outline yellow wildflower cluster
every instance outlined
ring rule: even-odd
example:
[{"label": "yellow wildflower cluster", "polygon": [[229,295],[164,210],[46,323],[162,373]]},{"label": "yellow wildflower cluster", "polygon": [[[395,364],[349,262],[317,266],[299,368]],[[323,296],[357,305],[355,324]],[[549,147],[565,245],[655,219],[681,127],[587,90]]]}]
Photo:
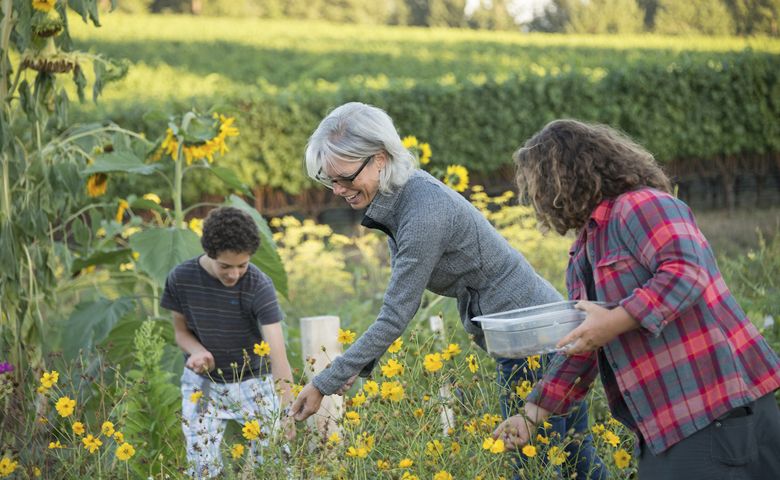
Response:
[{"label": "yellow wildflower cluster", "polygon": [[402,375],[404,371],[404,366],[394,359],[389,359],[387,363],[381,367],[382,374],[388,378],[391,378],[398,375]]},{"label": "yellow wildflower cluster", "polygon": [[243,437],[250,441],[259,438],[261,432],[260,427],[258,420],[253,420],[246,422],[242,429],[242,433]]}]

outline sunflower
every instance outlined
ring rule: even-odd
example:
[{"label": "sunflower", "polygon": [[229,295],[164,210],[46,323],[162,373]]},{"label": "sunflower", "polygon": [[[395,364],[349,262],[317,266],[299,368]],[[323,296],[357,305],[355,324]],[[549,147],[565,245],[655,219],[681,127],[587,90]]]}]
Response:
[{"label": "sunflower", "polygon": [[56,4],[56,0],[32,0],[32,7],[36,10],[44,12],[48,12],[52,10]]},{"label": "sunflower", "polygon": [[88,196],[93,197],[97,197],[102,195],[106,193],[108,176],[104,173],[97,173],[93,174],[88,178],[86,188]]},{"label": "sunflower", "polygon": [[456,191],[461,192],[465,191],[468,187],[469,183],[469,172],[464,166],[458,165],[451,165],[447,167],[446,174],[444,178],[444,183],[452,188]]},{"label": "sunflower", "polygon": [[[214,156],[218,154],[224,156],[229,150],[226,143],[226,139],[230,137],[235,137],[239,135],[239,129],[234,126],[235,118],[217,114],[213,115],[216,135],[210,139],[200,142],[189,143],[185,141],[181,149],[184,155],[187,165],[191,165],[194,160],[207,159],[209,163],[213,162]],[[178,160],[179,140],[171,128],[168,128],[164,139],[161,144],[160,149],[174,160]]]}]

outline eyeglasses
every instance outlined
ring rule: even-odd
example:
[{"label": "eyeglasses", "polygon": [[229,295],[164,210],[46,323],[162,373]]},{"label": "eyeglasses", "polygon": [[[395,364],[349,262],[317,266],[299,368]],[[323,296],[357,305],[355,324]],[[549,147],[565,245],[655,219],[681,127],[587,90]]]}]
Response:
[{"label": "eyeglasses", "polygon": [[358,169],[352,174],[348,176],[342,176],[330,177],[324,174],[321,167],[315,177],[315,179],[327,187],[332,189],[335,182],[344,187],[350,187],[353,182],[366,166],[374,157],[375,155],[370,156],[365,158]]}]

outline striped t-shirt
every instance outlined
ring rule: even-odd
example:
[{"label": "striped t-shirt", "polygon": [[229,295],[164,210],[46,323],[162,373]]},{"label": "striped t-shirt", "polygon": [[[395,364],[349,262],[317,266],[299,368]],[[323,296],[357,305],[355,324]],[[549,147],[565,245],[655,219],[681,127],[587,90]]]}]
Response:
[{"label": "striped t-shirt", "polygon": [[[283,317],[272,282],[269,277],[251,263],[247,271],[234,286],[228,287],[212,276],[202,267],[197,257],[186,261],[174,268],[168,276],[161,302],[163,308],[181,313],[186,319],[186,325],[202,345],[214,356],[216,367],[210,374],[213,380],[220,383],[227,383],[268,374],[269,366],[266,357],[260,357],[252,352],[254,344],[262,341],[260,326],[280,322]],[[237,364],[235,375],[232,363]],[[245,360],[244,351],[249,359]]]}]

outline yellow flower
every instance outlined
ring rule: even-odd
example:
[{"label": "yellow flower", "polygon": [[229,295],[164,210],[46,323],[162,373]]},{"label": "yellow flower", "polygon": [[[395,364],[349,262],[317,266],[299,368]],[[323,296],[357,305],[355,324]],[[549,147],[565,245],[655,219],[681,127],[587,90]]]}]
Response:
[{"label": "yellow flower", "polygon": [[388,470],[390,467],[390,465],[388,461],[380,459],[381,460],[377,460],[377,468],[380,470]]},{"label": "yellow flower", "polygon": [[409,135],[411,136],[406,136],[402,139],[402,143],[404,148],[409,149],[417,146],[418,144],[418,139],[414,136]]},{"label": "yellow flower", "polygon": [[477,372],[479,367],[478,366],[477,359],[476,355],[472,354],[473,355],[469,355],[466,359],[468,367],[472,374]]},{"label": "yellow flower", "polygon": [[15,471],[18,465],[18,462],[12,460],[8,457],[3,457],[0,461],[0,477],[4,477],[9,476]]},{"label": "yellow flower", "polygon": [[294,396],[296,396],[302,391],[303,387],[302,385],[296,384],[291,386],[291,391]]},{"label": "yellow flower", "polygon": [[264,356],[268,356],[270,353],[270,347],[268,343],[262,340],[260,344],[255,344],[253,350],[255,354],[262,357]]},{"label": "yellow flower", "polygon": [[237,459],[243,456],[245,448],[242,444],[234,444],[231,448],[231,455],[233,459]]},{"label": "yellow flower", "polygon": [[461,447],[459,443],[455,442],[453,442],[450,447],[450,449],[451,453],[456,455],[461,452]]},{"label": "yellow flower", "polygon": [[114,425],[113,423],[109,421],[104,421],[101,427],[101,432],[104,436],[109,437],[113,436],[115,432]]},{"label": "yellow flower", "polygon": [[394,359],[390,359],[385,365],[381,366],[381,370],[384,376],[391,378],[397,375],[403,374],[404,369],[403,365],[398,362]]},{"label": "yellow flower", "polygon": [[126,200],[120,199],[115,218],[118,223],[122,223],[124,216],[125,212],[129,206],[128,202]]},{"label": "yellow flower", "polygon": [[549,445],[550,441],[551,440],[547,437],[540,434],[537,434],[536,441],[545,445]]},{"label": "yellow flower", "polygon": [[396,381],[391,382],[383,382],[381,388],[381,395],[383,399],[388,399],[388,398],[392,401],[397,402],[401,401],[404,397],[404,389],[402,385]]},{"label": "yellow flower", "polygon": [[547,454],[548,460],[554,465],[560,465],[564,463],[568,455],[566,451],[562,449],[557,446],[552,446],[549,450]]},{"label": "yellow flower", "polygon": [[449,344],[447,348],[442,352],[442,356],[445,360],[449,360],[460,353],[461,353],[461,347],[457,344]]},{"label": "yellow flower", "polygon": [[407,471],[405,471],[402,476],[401,479],[402,480],[420,480],[418,479],[420,478],[415,475],[411,474]]},{"label": "yellow flower", "polygon": [[153,202],[159,205],[161,203],[161,199],[160,198],[157,194],[153,193],[148,193],[144,195],[143,194],[143,199],[145,199]]},{"label": "yellow flower", "polygon": [[356,333],[350,330],[339,329],[338,332],[337,341],[341,344],[346,345],[350,344],[355,341]]},{"label": "yellow flower", "polygon": [[354,425],[359,425],[361,420],[360,417],[359,413],[355,411],[349,411],[345,413],[345,418],[348,423]]},{"label": "yellow flower", "polygon": [[194,391],[190,396],[190,402],[194,404],[198,402],[201,398],[204,392],[200,391]]},{"label": "yellow flower", "polygon": [[333,432],[328,438],[328,443],[332,444],[336,444],[340,443],[341,439],[338,433],[339,432]]},{"label": "yellow flower", "polygon": [[[215,113],[213,116],[216,121],[214,126],[218,126],[218,132],[216,136],[204,142],[192,145],[185,144],[182,148],[187,165],[191,164],[193,160],[202,159],[206,159],[212,163],[215,154],[224,155],[229,150],[225,141],[227,137],[234,137],[239,135],[239,129],[233,126],[235,118],[231,117],[227,117]],[[160,149],[167,154],[174,160],[178,160],[178,153],[179,145],[178,140],[170,128],[166,130],[166,135],[161,145]]]},{"label": "yellow flower", "polygon": [[34,468],[33,466],[33,476],[36,477],[41,477],[42,473],[39,467],[35,466]]},{"label": "yellow flower", "polygon": [[363,388],[363,389],[370,397],[373,396],[377,395],[379,392],[379,388],[378,383],[372,380],[369,380],[364,383]]},{"label": "yellow flower", "polygon": [[447,471],[441,470],[434,475],[433,480],[453,480],[453,476],[449,473]]},{"label": "yellow flower", "polygon": [[614,447],[616,447],[620,442],[620,438],[615,434],[611,431],[607,430],[603,435],[603,439],[609,444]]},{"label": "yellow flower", "polygon": [[52,10],[55,5],[57,0],[32,0],[32,7],[36,10],[44,12],[48,12]]},{"label": "yellow flower", "polygon": [[399,352],[403,345],[403,341],[399,336],[388,348],[388,352],[392,353],[396,353]]},{"label": "yellow flower", "polygon": [[527,380],[523,380],[522,383],[516,386],[516,393],[519,398],[524,399],[530,394],[533,388],[531,382]]},{"label": "yellow flower", "polygon": [[124,437],[122,433],[118,431],[116,431],[113,436],[114,440],[119,444],[124,443]]},{"label": "yellow flower", "polygon": [[102,445],[102,441],[95,437],[90,433],[87,437],[82,440],[84,447],[88,449],[90,453],[94,453]]},{"label": "yellow flower", "polygon": [[526,456],[530,458],[536,456],[537,451],[535,447],[532,445],[527,445],[522,448],[522,453]]},{"label": "yellow flower", "polygon": [[443,454],[444,448],[443,444],[438,440],[434,440],[427,443],[426,448],[425,454],[431,456],[439,456]]},{"label": "yellow flower", "polygon": [[484,414],[480,422],[482,426],[488,429],[495,427],[501,420],[501,418],[499,415],[491,414]]},{"label": "yellow flower", "polygon": [[44,372],[40,379],[41,386],[45,387],[47,389],[51,388],[57,383],[59,376],[58,371],[54,370],[50,372]]},{"label": "yellow flower", "polygon": [[188,228],[195,233],[201,238],[203,234],[203,219],[199,218],[192,218],[188,223]]},{"label": "yellow flower", "polygon": [[123,443],[116,449],[116,457],[121,461],[128,461],[135,453],[135,449],[131,444],[127,443]]},{"label": "yellow flower", "polygon": [[64,418],[69,416],[73,414],[76,404],[75,400],[69,398],[65,396],[58,399],[56,403],[55,407],[60,416]]},{"label": "yellow flower", "polygon": [[350,457],[365,458],[370,452],[364,447],[358,447],[350,446],[347,450],[346,455]]},{"label": "yellow flower", "polygon": [[59,439],[55,442],[50,442],[48,446],[49,449],[59,449],[64,448]]},{"label": "yellow flower", "polygon": [[260,428],[259,424],[257,420],[251,420],[245,424],[242,430],[242,436],[248,440],[253,440],[257,439],[260,435]]},{"label": "yellow flower", "polygon": [[605,425],[598,423],[600,424],[595,424],[591,427],[591,431],[596,435],[600,435],[606,431]]},{"label": "yellow flower", "polygon": [[399,468],[408,468],[412,466],[413,465],[413,461],[412,460],[408,458],[403,458],[405,459],[400,460],[399,464]]},{"label": "yellow flower", "polygon": [[414,417],[419,418],[421,418],[424,414],[424,413],[423,409],[419,408],[417,408],[413,413]]},{"label": "yellow flower", "polygon": [[531,370],[535,370],[539,368],[540,368],[541,364],[540,363],[540,355],[533,355],[535,356],[530,356],[526,358],[528,366]]},{"label": "yellow flower", "polygon": [[79,436],[83,435],[85,433],[85,429],[84,425],[80,422],[79,423],[78,421],[73,423],[72,428],[73,433]]},{"label": "yellow flower", "polygon": [[469,433],[473,434],[475,433],[477,429],[477,425],[476,421],[472,420],[470,421],[465,423],[464,426],[464,430]]},{"label": "yellow flower", "polygon": [[419,145],[420,151],[420,161],[419,159],[421,165],[425,165],[429,163],[432,154],[430,146],[428,143],[422,143]]},{"label": "yellow flower", "polygon": [[465,191],[468,187],[469,181],[469,173],[467,169],[460,165],[451,165],[447,167],[446,176],[445,174],[444,183],[452,188],[456,191],[461,192]]},{"label": "yellow flower", "polygon": [[106,193],[108,176],[104,173],[97,173],[89,176],[87,182],[86,187],[87,195],[92,198],[100,196]]},{"label": "yellow flower", "polygon": [[624,469],[629,466],[631,458],[630,454],[624,449],[619,449],[613,454],[613,458],[616,466],[620,469]]},{"label": "yellow flower", "polygon": [[494,440],[492,437],[488,437],[483,440],[482,448],[496,454],[505,452],[505,446],[503,440],[499,439]]},{"label": "yellow flower", "polygon": [[443,363],[441,359],[441,356],[438,352],[433,354],[426,354],[424,359],[423,364],[426,370],[430,372],[435,372],[439,370],[443,367]]},{"label": "yellow flower", "polygon": [[142,230],[140,227],[133,226],[131,227],[125,227],[121,233],[122,238],[126,239],[139,232]]},{"label": "yellow flower", "polygon": [[351,398],[351,405],[354,407],[360,407],[367,399],[364,393],[360,392]]}]

